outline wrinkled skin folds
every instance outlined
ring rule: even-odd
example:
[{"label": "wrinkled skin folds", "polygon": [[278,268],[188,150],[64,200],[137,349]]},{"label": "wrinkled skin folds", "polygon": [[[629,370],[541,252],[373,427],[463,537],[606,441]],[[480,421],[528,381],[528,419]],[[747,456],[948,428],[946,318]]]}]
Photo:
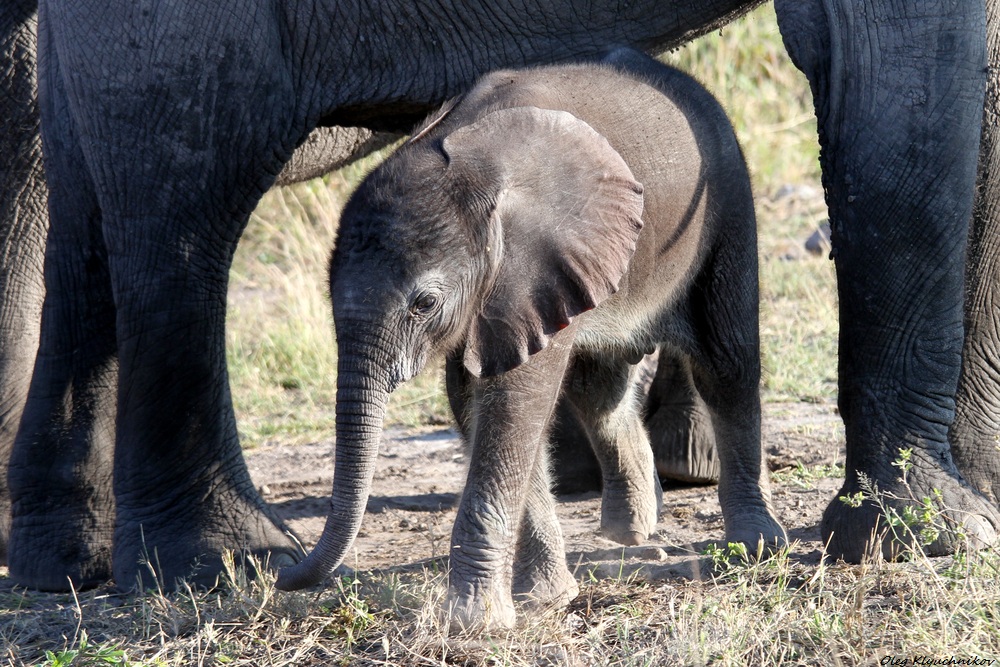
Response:
[{"label": "wrinkled skin folds", "polygon": [[[278,564],[299,559],[298,549],[252,488],[239,448],[223,354],[225,288],[232,251],[255,204],[273,182],[315,173],[370,147],[368,130],[401,131],[489,70],[533,63],[596,59],[611,45],[624,44],[655,53],[718,27],[758,3],[738,0],[644,0],[627,4],[564,0],[537,17],[491,3],[441,1],[436,11],[418,12],[408,4],[372,10],[361,1],[138,3],[121,0],[13,0],[0,7],[0,112],[0,180],[0,461],[10,463],[0,487],[0,538],[14,581],[41,589],[94,585],[113,578],[124,588],[147,584],[148,560],[166,587],[179,575],[213,580],[225,548],[272,554]],[[1000,400],[994,296],[999,278],[996,215],[997,0],[950,3],[940,0],[776,0],[780,28],[790,55],[813,85],[821,140],[824,184],[830,209],[841,306],[840,405],[847,428],[847,494],[857,490],[862,473],[899,497],[940,489],[953,513],[982,543],[994,540],[1000,458],[995,446]],[[857,561],[882,524],[870,503],[855,509],[833,500],[822,525],[833,555]],[[908,491],[892,463],[904,447],[914,450]],[[308,139],[316,125],[364,128],[335,136]],[[931,553],[954,550],[955,534],[946,530]]]}]

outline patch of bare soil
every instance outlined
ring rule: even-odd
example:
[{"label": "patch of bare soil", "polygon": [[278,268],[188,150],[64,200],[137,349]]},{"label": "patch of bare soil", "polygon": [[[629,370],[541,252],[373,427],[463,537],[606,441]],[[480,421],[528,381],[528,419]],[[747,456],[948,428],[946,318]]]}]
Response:
[{"label": "patch of bare soil", "polygon": [[[447,556],[452,525],[465,478],[467,459],[458,435],[451,429],[387,432],[384,437],[367,514],[347,567],[363,570],[422,565]],[[623,548],[599,535],[600,497],[597,493],[561,496],[558,508],[570,564],[581,578],[591,572],[596,577],[636,576],[653,579],[701,577],[705,559],[698,556],[709,545],[723,541],[723,522],[715,486],[666,485],[663,498],[663,510],[658,529],[644,546]],[[843,423],[831,404],[767,404],[763,420],[763,445],[770,470],[781,473],[772,486],[774,506],[791,540],[799,542],[793,547],[792,559],[810,563],[818,562],[821,551],[819,524],[823,510],[841,486],[841,478],[813,474],[816,467],[844,463]],[[266,446],[247,453],[251,474],[265,497],[309,549],[319,537],[325,521],[334,468],[334,442],[330,441],[304,445]]]}]

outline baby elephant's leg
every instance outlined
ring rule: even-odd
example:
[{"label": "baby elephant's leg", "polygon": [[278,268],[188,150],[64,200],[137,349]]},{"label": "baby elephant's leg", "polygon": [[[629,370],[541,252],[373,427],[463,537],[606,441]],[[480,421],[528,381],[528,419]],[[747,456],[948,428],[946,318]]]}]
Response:
[{"label": "baby elephant's leg", "polygon": [[567,567],[564,541],[556,513],[555,501],[552,492],[547,447],[543,446],[539,453],[525,501],[524,515],[517,545],[513,574],[513,593],[516,600],[541,607],[562,607],[575,597],[579,590],[577,582]]},{"label": "baby elephant's leg", "polygon": [[[561,528],[555,513],[555,504],[551,489],[549,448],[543,441],[533,471],[526,497],[522,522],[517,543],[513,571],[512,590],[515,600],[539,606],[562,606],[574,598],[578,592],[578,584],[567,568]],[[474,433],[473,380],[462,364],[461,358],[453,356],[446,361],[446,376],[449,398],[453,412],[466,443],[470,443]]]},{"label": "baby elephant's leg", "polygon": [[711,415],[720,461],[719,498],[724,520],[727,542],[743,543],[752,556],[762,544],[766,550],[786,545],[787,537],[772,508],[768,472],[762,457],[760,415],[760,354],[758,316],[759,303],[756,261],[753,255],[755,229],[748,221],[738,221],[723,227],[728,230],[743,230],[749,238],[739,239],[736,231],[723,237],[696,283],[691,299],[692,322],[695,345],[691,362],[691,373],[696,387]]},{"label": "baby elephant's leg", "polygon": [[637,367],[622,359],[581,353],[574,361],[566,387],[567,394],[590,423],[593,434],[594,451],[602,469],[603,487],[601,531],[605,536],[622,544],[633,545],[642,543],[655,529],[662,503],[662,493],[648,437],[643,425],[641,403],[637,390]]},{"label": "baby elephant's leg", "polygon": [[546,444],[548,429],[569,356],[570,339],[566,344],[555,341],[532,357],[531,361],[501,375],[478,379],[472,382],[471,418],[464,425],[470,431],[471,448],[468,478],[454,526],[451,543],[448,605],[452,630],[485,629],[512,626],[514,622],[513,589],[513,569],[526,508],[536,509],[535,503],[526,504],[526,498],[532,495],[536,466]]}]

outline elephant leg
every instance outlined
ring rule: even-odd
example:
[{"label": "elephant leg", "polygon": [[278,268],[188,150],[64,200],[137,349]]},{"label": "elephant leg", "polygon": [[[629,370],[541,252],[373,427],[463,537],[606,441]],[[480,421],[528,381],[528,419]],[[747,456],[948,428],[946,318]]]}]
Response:
[{"label": "elephant leg", "polygon": [[691,483],[717,483],[719,479],[719,461],[710,411],[695,387],[690,362],[687,358],[664,349],[660,353],[655,376],[649,391],[647,402],[646,423],[658,473],[662,478]]},{"label": "elephant leg", "polygon": [[[694,386],[690,366],[683,356],[673,355],[665,350],[648,356],[641,363],[639,394],[645,401],[645,423],[657,470],[661,478],[696,484],[718,483],[719,463],[711,417],[707,407]],[[555,474],[555,489],[558,495],[602,490],[601,468],[594,454],[594,435],[580,411],[568,397],[563,397],[558,404],[552,431],[553,452],[552,461]]]},{"label": "elephant leg", "polygon": [[565,549],[561,528],[556,513],[555,501],[551,488],[548,448],[543,442],[536,460],[526,498],[523,518],[517,542],[513,573],[512,591],[515,600],[539,607],[561,607],[569,603],[579,592],[578,583],[567,567]]},{"label": "elephant leg", "polygon": [[601,469],[593,449],[594,436],[580,411],[568,397],[562,396],[557,405],[550,436],[552,447],[551,458],[551,467],[554,473],[554,489],[556,493],[562,495],[602,490]]},{"label": "elephant leg", "polygon": [[[883,508],[897,510],[940,492],[947,522],[935,543],[923,546],[930,555],[950,553],[959,546],[957,523],[977,542],[994,543],[1000,514],[961,478],[952,458],[948,431],[955,417],[955,391],[959,377],[963,339],[963,265],[974,191],[985,78],[985,17],[982,3],[948,3],[936,0],[871,5],[839,0],[822,3],[780,0],[776,4],[782,34],[793,60],[810,80],[819,121],[823,177],[831,219],[833,252],[837,269],[840,313],[839,404],[847,436],[846,479],[840,493],[823,514],[822,531],[830,556],[856,562],[874,550],[893,558],[916,538],[899,534],[890,540]],[[841,502],[841,496],[857,497],[869,484],[877,486],[883,506],[869,499],[859,505]],[[910,451],[908,463],[902,463],[904,449]]]},{"label": "elephant leg", "polygon": [[474,379],[464,366],[461,354],[450,354],[445,361],[445,375],[446,391],[450,408],[456,421],[456,425],[465,443],[471,443],[474,430],[473,420],[475,416],[473,407],[474,393],[473,383]]},{"label": "elephant leg", "polygon": [[620,359],[580,353],[575,359],[566,386],[566,392],[582,415],[586,415],[593,438],[594,452],[601,466],[603,483],[601,530],[606,537],[626,545],[640,544],[654,531],[662,504],[662,493],[649,442],[642,420],[641,399],[637,391],[638,367]]},{"label": "elephant leg", "polygon": [[44,295],[43,270],[47,214],[47,191],[43,172],[35,78],[36,30],[33,2],[5,3],[0,10],[0,118],[5,119],[0,135],[0,289],[0,564],[6,564],[11,512],[7,470],[14,440],[22,415],[38,345],[41,313]]},{"label": "elephant leg", "polygon": [[[169,588],[177,577],[191,578],[201,584],[211,584],[222,569],[222,555],[227,549],[270,559],[272,567],[293,564],[300,552],[286,529],[259,496],[248,473],[238,439],[227,374],[224,336],[226,284],[229,263],[205,249],[211,238],[192,241],[205,261],[188,262],[182,252],[164,252],[154,233],[147,233],[138,241],[118,236],[111,249],[127,261],[111,261],[112,280],[117,294],[120,384],[115,463],[115,492],[118,503],[114,545],[114,574],[119,586],[149,585],[151,574]],[[115,226],[123,231],[144,223],[133,220]],[[206,218],[220,216],[223,212],[211,212]]]},{"label": "elephant leg", "polygon": [[[701,335],[705,338],[711,337],[718,343],[690,363],[695,385],[709,412],[718,450],[720,472],[718,492],[725,526],[726,542],[744,544],[752,555],[756,553],[762,541],[765,549],[786,545],[787,537],[774,512],[771,502],[768,472],[764,465],[760,439],[759,358],[754,345],[744,346],[734,337],[727,341],[728,327],[711,327]],[[751,318],[750,313],[744,313],[744,317]]]},{"label": "elephant leg", "polygon": [[[543,444],[536,460],[526,498],[522,523],[519,533],[514,564],[512,590],[515,599],[531,604],[545,606],[565,604],[579,592],[577,582],[567,568],[561,528],[556,515],[552,486],[548,447]],[[473,401],[473,378],[465,369],[460,356],[450,355],[446,362],[446,383],[450,405],[465,443],[471,443],[475,431]],[[568,402],[563,398],[558,405],[567,406]]]},{"label": "elephant leg", "polygon": [[570,353],[569,341],[552,341],[548,347],[531,357],[531,361],[501,375],[475,380],[473,396],[474,409],[472,447],[467,483],[459,507],[451,541],[449,583],[449,612],[454,630],[513,626],[514,612],[512,595],[513,571],[520,533],[539,458],[546,442],[548,430]]},{"label": "elephant leg", "polygon": [[[44,271],[46,287],[38,352],[21,425],[10,460],[9,481],[13,508],[9,554],[10,576],[19,584],[43,590],[63,590],[97,585],[110,580],[114,508],[112,469],[116,396],[115,313],[95,191],[84,165],[75,127],[67,116],[53,113],[64,93],[59,85],[50,85],[42,113],[54,137],[46,140],[51,219],[55,222],[48,232]],[[44,49],[44,34],[39,40]]]},{"label": "elephant leg", "polygon": [[997,361],[1000,344],[1000,320],[996,316],[1000,291],[1000,2],[989,0],[987,4],[987,53],[990,63],[983,116],[978,175],[968,253],[966,280],[965,342],[963,348],[963,363],[956,398],[956,417],[950,433],[954,460],[965,479],[975,486],[995,504],[1000,503],[1000,365]]},{"label": "elephant leg", "polygon": [[[281,106],[295,103],[285,70],[271,66],[283,38],[262,23],[249,21],[224,44],[180,22],[193,19],[171,5],[123,7],[122,30],[135,20],[162,34],[118,36],[89,8],[78,3],[59,8],[59,17],[49,17],[44,3],[39,12],[40,89],[43,136],[49,165],[51,239],[69,235],[82,219],[101,221],[75,233],[94,248],[49,247],[45,278],[61,323],[45,304],[41,351],[51,337],[63,342],[66,358],[40,356],[36,374],[46,380],[36,400],[50,402],[31,416],[40,427],[38,437],[18,436],[52,458],[63,441],[92,441],[98,433],[106,460],[114,433],[113,485],[115,514],[111,557],[115,582],[122,588],[154,584],[171,589],[179,577],[192,577],[196,583],[213,584],[227,549],[269,556],[273,566],[293,561],[300,550],[255,491],[242,456],[228,384],[224,338],[228,271],[235,246],[252,209],[292,151],[294,136],[283,147],[278,129],[292,127],[292,111]],[[153,78],[138,64],[155,51],[158,58],[179,57],[176,67],[157,61],[167,76]],[[85,482],[104,488],[113,465],[104,460],[101,476],[84,470]],[[101,388],[99,398],[66,393],[71,381]],[[246,122],[238,109],[255,109],[272,124],[263,126]],[[51,282],[75,271],[81,274],[72,286]],[[79,423],[62,417],[64,409],[90,419]],[[201,53],[197,66],[186,66],[188,53]],[[32,472],[46,469],[37,459],[24,468]],[[219,24],[233,18],[215,5]],[[71,146],[59,144],[73,135],[81,139]],[[98,64],[84,56],[104,52]],[[79,347],[92,340],[98,353]],[[89,200],[80,198],[91,183]]]},{"label": "elephant leg", "polygon": [[752,555],[762,546],[768,549],[787,544],[787,537],[774,512],[771,502],[768,470],[764,464],[761,442],[759,298],[756,255],[756,229],[751,196],[747,191],[744,206],[731,208],[730,218],[717,221],[722,232],[717,239],[692,287],[688,311],[692,335],[687,352],[691,357],[683,363],[710,416],[719,458],[719,498],[725,526],[726,542],[744,544]]},{"label": "elephant leg", "polygon": [[[554,491],[559,495],[601,490],[601,471],[592,447],[592,434],[586,422],[568,397],[563,396],[558,401],[550,433],[552,451],[550,457],[554,480]],[[460,357],[450,357],[446,362],[446,385],[450,405],[460,431],[469,443],[471,434],[469,403],[471,396],[471,377],[465,369]]]},{"label": "elephant leg", "polygon": [[[123,211],[106,212],[105,233],[109,247],[111,279],[116,296],[118,349],[120,362],[114,479],[117,510],[114,544],[114,577],[120,587],[148,586],[154,577],[168,588],[181,576],[209,586],[222,569],[222,555],[228,550],[253,555],[275,567],[293,564],[302,553],[288,531],[260,497],[248,473],[238,437],[227,372],[224,334],[228,275],[232,252],[250,211],[229,211],[214,207],[215,201],[255,201],[254,188],[235,177],[222,182],[237,183],[243,192],[228,193],[210,201],[173,201],[173,207],[193,225],[169,218],[133,217]],[[199,198],[199,189],[188,186],[178,198]]]}]

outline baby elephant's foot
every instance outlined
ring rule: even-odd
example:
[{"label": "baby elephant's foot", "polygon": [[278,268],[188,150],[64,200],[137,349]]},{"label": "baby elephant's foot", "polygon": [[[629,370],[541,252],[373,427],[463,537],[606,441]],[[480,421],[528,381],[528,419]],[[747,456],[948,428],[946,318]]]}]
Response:
[{"label": "baby elephant's foot", "polygon": [[579,593],[579,586],[576,579],[563,564],[562,567],[550,570],[538,568],[522,569],[515,567],[515,573],[513,589],[514,599],[530,609],[560,609],[568,605]]},{"label": "baby elephant's foot", "polygon": [[642,544],[655,530],[662,507],[662,491],[658,477],[651,465],[648,473],[636,479],[605,479],[602,501],[601,532],[604,536],[621,544],[631,546]]},{"label": "baby elephant's foot", "polygon": [[452,587],[449,593],[446,606],[450,634],[454,635],[467,633],[488,632],[513,628],[515,623],[515,612],[512,598],[509,590],[505,591],[494,588],[490,590],[473,589],[463,586],[461,591]]}]

